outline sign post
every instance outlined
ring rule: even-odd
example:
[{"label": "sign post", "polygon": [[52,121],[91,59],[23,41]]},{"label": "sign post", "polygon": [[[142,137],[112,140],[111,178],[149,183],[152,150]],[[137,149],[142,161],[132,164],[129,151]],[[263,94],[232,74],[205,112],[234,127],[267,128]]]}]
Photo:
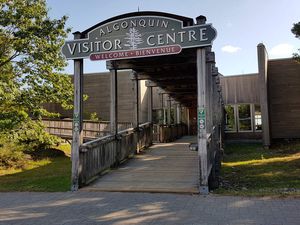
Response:
[{"label": "sign post", "polygon": [[[72,163],[71,187],[71,191],[77,191],[79,186],[80,163],[79,158],[79,150],[80,146],[83,142],[83,115],[83,59],[74,59],[74,102],[73,125],[73,133],[71,157]],[[80,32],[74,34],[74,39],[80,38]]]}]

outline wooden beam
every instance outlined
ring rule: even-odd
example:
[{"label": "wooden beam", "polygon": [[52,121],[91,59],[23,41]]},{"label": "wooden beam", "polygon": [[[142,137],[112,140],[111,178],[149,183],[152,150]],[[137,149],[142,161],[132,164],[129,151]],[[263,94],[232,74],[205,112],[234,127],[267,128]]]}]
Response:
[{"label": "wooden beam", "polygon": [[148,87],[157,87],[158,86],[154,81],[148,80],[145,82],[145,86]]},{"label": "wooden beam", "polygon": [[196,79],[196,75],[193,75],[185,73],[178,74],[178,71],[175,75],[175,73],[170,73],[170,75],[166,75],[168,74],[168,72],[166,73],[146,73],[138,74],[138,75],[137,79],[142,80],[150,80],[154,82],[164,81],[173,80],[187,80]]}]

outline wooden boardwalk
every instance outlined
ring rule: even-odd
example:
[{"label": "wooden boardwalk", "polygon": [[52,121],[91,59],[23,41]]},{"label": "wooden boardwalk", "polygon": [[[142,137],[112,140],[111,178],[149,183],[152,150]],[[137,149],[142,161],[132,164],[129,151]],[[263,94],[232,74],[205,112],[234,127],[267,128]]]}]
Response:
[{"label": "wooden boardwalk", "polygon": [[199,175],[198,174],[198,161],[197,152],[189,151],[189,144],[196,141],[196,137],[192,136],[186,136],[172,143],[162,143],[154,145],[141,154],[137,155],[119,168],[111,171],[90,185],[80,190],[99,191],[130,192],[149,192],[172,193],[199,193],[198,186]]}]

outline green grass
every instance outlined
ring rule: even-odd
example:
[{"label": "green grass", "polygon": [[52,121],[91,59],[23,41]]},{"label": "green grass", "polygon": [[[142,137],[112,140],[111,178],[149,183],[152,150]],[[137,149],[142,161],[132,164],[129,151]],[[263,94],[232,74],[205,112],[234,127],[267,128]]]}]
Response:
[{"label": "green grass", "polygon": [[281,196],[285,195],[300,196],[300,142],[293,142],[295,143],[275,144],[271,149],[263,149],[260,144],[227,144],[225,148],[225,156],[222,164],[221,187],[215,192],[222,194],[265,196],[272,196],[277,195]]},{"label": "green grass", "polygon": [[71,165],[70,156],[70,145],[65,144],[53,149],[48,150],[46,151],[42,151],[33,157],[31,157],[35,160],[28,160],[24,168],[20,169],[0,169],[0,191],[42,191],[49,192],[62,191],[66,191],[70,190]]}]

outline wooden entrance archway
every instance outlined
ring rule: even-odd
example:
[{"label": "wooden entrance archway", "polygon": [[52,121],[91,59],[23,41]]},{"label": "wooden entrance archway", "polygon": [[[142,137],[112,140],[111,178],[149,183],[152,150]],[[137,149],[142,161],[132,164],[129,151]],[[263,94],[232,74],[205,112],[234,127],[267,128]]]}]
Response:
[{"label": "wooden entrance archway", "polygon": [[[83,58],[89,56],[92,60],[99,59],[108,59],[107,67],[111,72],[111,127],[113,138],[117,138],[117,70],[133,69],[133,77],[136,81],[136,90],[138,90],[137,80],[148,80],[168,93],[171,97],[184,106],[197,108],[199,172],[199,193],[208,193],[208,188],[209,175],[213,176],[217,169],[218,156],[221,146],[221,130],[223,112],[222,107],[222,100],[219,83],[219,74],[215,64],[215,57],[211,49],[212,41],[215,37],[216,33],[210,24],[206,24],[206,19],[203,15],[196,18],[196,23],[190,18],[159,12],[136,12],[115,17],[99,23],[83,32],[74,32],[74,41],[64,45],[63,52],[67,58],[74,60],[74,108],[72,154],[72,190],[78,190],[81,169],[80,152],[82,144],[82,120]],[[127,29],[126,38],[135,38],[135,42],[129,42],[122,45],[129,48],[121,51],[122,44],[121,39],[109,35],[114,31],[119,38],[122,29]],[[136,114],[135,127],[139,127],[138,115]],[[144,32],[138,33],[136,27],[140,27]],[[170,51],[168,55],[161,52]],[[168,34],[167,28],[173,33]],[[108,35],[108,39],[104,40],[105,35]],[[142,40],[144,34],[146,41]],[[146,30],[147,20],[149,25]],[[168,46],[168,42],[174,42]],[[98,52],[94,53],[96,47]],[[147,48],[146,43],[151,47]],[[112,146],[116,148],[117,144]],[[140,49],[137,45],[141,45]]]}]

